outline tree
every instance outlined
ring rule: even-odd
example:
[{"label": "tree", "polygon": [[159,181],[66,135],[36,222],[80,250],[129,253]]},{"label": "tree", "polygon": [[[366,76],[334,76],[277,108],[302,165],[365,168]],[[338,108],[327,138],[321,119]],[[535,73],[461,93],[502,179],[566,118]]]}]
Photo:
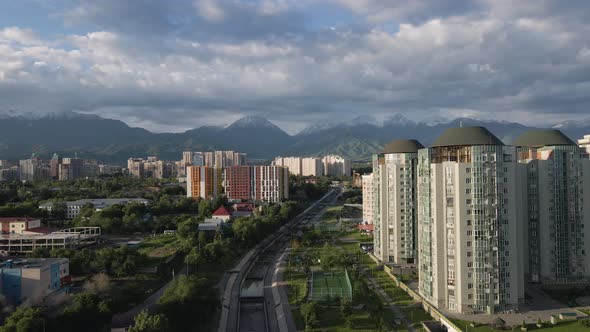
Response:
[{"label": "tree", "polygon": [[162,313],[167,317],[170,324],[170,330],[175,331],[183,331],[193,329],[197,323],[204,331],[207,326],[202,326],[204,322],[209,322],[209,317],[214,314],[219,305],[219,299],[217,294],[215,288],[208,284],[206,278],[198,278],[194,276],[181,275],[171,283],[157,303]]},{"label": "tree", "polygon": [[199,247],[202,248],[206,245],[208,241],[207,240],[207,236],[206,232],[202,231],[199,231],[198,234],[198,239]]},{"label": "tree", "polygon": [[85,331],[92,327],[96,331],[102,330],[106,324],[110,322],[112,313],[111,312],[111,303],[109,299],[103,299],[97,294],[88,292],[85,292],[74,295],[72,298],[72,302],[65,308],[57,321],[60,323],[60,331]]},{"label": "tree", "polygon": [[195,272],[199,271],[198,270],[198,266],[202,261],[203,260],[202,256],[198,250],[196,249],[198,248],[193,248],[190,252],[185,258],[185,263],[190,266],[192,266],[195,268]]},{"label": "tree", "polygon": [[185,248],[191,248],[197,245],[198,221],[193,218],[190,218],[182,222],[178,223],[177,228],[177,235],[180,240]]},{"label": "tree", "polygon": [[43,318],[41,318],[42,312],[40,308],[34,307],[19,306],[9,317],[5,319],[4,325],[0,326],[0,332],[32,332],[41,331],[44,324]]},{"label": "tree", "polygon": [[50,249],[46,247],[36,247],[31,253],[27,254],[28,257],[35,258],[45,258],[50,257]]},{"label": "tree", "polygon": [[199,201],[198,209],[198,213],[199,219],[203,220],[204,219],[210,217],[212,213],[212,209],[211,202],[208,200],[203,199]]},{"label": "tree", "polygon": [[66,219],[67,213],[67,208],[65,203],[61,202],[54,202],[52,206],[51,213],[51,217],[54,219],[62,220]]},{"label": "tree", "polygon": [[142,310],[138,315],[134,317],[134,326],[130,327],[128,331],[131,332],[164,332],[169,330],[168,321],[165,316],[161,314],[151,315],[146,310]]},{"label": "tree", "polygon": [[224,250],[223,246],[220,241],[214,241],[212,242],[207,244],[203,249],[203,253],[206,258],[208,262],[217,262],[223,255],[223,250]]},{"label": "tree", "polygon": [[317,314],[318,306],[317,302],[314,301],[302,304],[300,308],[303,319],[305,323],[305,326],[306,330],[312,329],[313,327],[317,326],[318,322]]}]

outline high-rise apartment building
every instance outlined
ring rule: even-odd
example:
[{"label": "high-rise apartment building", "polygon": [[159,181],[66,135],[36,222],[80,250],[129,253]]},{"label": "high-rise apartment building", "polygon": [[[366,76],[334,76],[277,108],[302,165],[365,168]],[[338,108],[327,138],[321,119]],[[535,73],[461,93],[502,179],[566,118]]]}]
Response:
[{"label": "high-rise apartment building", "polygon": [[373,224],[374,222],[374,198],[373,173],[370,174],[362,175],[362,195],[363,221],[364,223]]},{"label": "high-rise apartment building", "polygon": [[141,178],[143,177],[144,171],[144,160],[141,158],[129,158],[128,161],[127,166],[129,174],[130,175],[134,177]]},{"label": "high-rise apartment building", "polygon": [[351,164],[350,160],[336,155],[330,155],[322,157],[324,176],[351,176]]},{"label": "high-rise apartment building", "polygon": [[188,166],[186,169],[187,197],[201,198],[206,199],[213,199],[222,193],[222,169],[208,166]]},{"label": "high-rise apartment building", "polygon": [[525,202],[518,202],[517,183],[517,163],[516,148],[507,146],[485,128],[479,127],[449,128],[430,147],[418,151],[418,256],[419,292],[428,301],[437,307],[461,313],[483,312],[492,313],[516,308],[524,298],[524,274],[521,258],[518,252],[522,220],[518,216]]},{"label": "high-rise apartment building", "polygon": [[219,168],[231,166],[247,165],[247,155],[244,153],[240,153],[232,151],[218,151],[202,152],[184,151],[182,160],[187,165],[216,167]]},{"label": "high-rise apartment building", "polygon": [[278,166],[233,166],[224,168],[224,187],[227,198],[232,199],[236,199],[247,200],[251,199],[275,203],[289,198],[288,171],[286,167]]},{"label": "high-rise apartment building", "polygon": [[276,157],[272,165],[287,167],[290,175],[305,176],[321,176],[323,173],[323,164],[321,158],[313,157]]},{"label": "high-rise apartment building", "polygon": [[307,158],[302,158],[301,173],[302,176],[321,176],[323,172],[323,165],[322,160],[321,158],[313,157],[305,157]]},{"label": "high-rise apartment building", "polygon": [[590,135],[584,135],[584,137],[583,138],[578,140],[578,144],[587,159],[590,154]]},{"label": "high-rise apartment building", "polygon": [[20,165],[19,172],[19,176],[21,180],[33,181],[40,180],[48,180],[50,177],[50,165],[39,158],[36,154],[32,154],[31,158],[24,160],[20,160],[19,165]]},{"label": "high-rise apartment building", "polygon": [[522,200],[527,203],[524,212],[524,239],[521,253],[524,257],[525,273],[528,281],[558,283],[578,282],[583,279],[590,277],[590,228],[590,199],[584,199],[584,193],[590,193],[590,160],[581,157],[582,151],[578,145],[559,131],[555,130],[537,130],[524,133],[513,143],[517,148],[518,160],[521,167],[519,178],[523,184]]},{"label": "high-rise apartment building", "polygon": [[302,158],[300,157],[276,157],[272,165],[287,167],[290,174],[292,175],[296,175],[297,176],[302,175]]},{"label": "high-rise apartment building", "polygon": [[224,169],[224,183],[225,193],[227,197],[232,199],[247,200],[251,199],[253,197],[252,178],[252,166],[236,166],[232,167],[228,167]]},{"label": "high-rise apartment building", "polygon": [[50,177],[53,179],[59,179],[59,167],[62,162],[62,159],[58,154],[54,153],[50,161]]},{"label": "high-rise apartment building", "polygon": [[416,203],[417,193],[417,151],[423,147],[417,140],[397,140],[387,145],[381,153],[373,156],[372,190],[374,195],[373,200],[374,248],[375,255],[382,261],[403,265],[414,265],[416,261],[417,231]]},{"label": "high-rise apartment building", "polygon": [[166,178],[177,175],[176,170],[176,166],[174,162],[167,161],[163,161],[154,156],[150,156],[146,160],[139,158],[132,158],[128,159],[128,170],[130,175],[135,177],[142,178],[152,178],[159,179]]},{"label": "high-rise apartment building", "polygon": [[83,176],[84,166],[84,161],[79,158],[63,158],[61,162],[58,166],[58,174],[59,180],[71,180],[79,178]]},{"label": "high-rise apartment building", "polygon": [[[195,153],[196,152],[190,151],[184,151],[183,154],[182,160],[185,164],[189,165],[192,164]],[[199,164],[198,166],[200,166]]]}]

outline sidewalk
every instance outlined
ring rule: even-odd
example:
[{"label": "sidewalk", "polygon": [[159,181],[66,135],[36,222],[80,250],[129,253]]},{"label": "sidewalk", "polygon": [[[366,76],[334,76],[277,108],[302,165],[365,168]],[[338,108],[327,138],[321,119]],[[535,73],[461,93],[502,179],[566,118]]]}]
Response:
[{"label": "sidewalk", "polygon": [[385,292],[374,278],[367,272],[366,268],[361,266],[360,269],[361,273],[368,279],[369,283],[369,287],[375,290],[381,297],[385,302],[390,310],[394,313],[397,318],[400,318],[405,325],[408,331],[413,332],[415,331],[412,323],[408,321],[403,313],[397,305],[395,305],[393,299]]}]

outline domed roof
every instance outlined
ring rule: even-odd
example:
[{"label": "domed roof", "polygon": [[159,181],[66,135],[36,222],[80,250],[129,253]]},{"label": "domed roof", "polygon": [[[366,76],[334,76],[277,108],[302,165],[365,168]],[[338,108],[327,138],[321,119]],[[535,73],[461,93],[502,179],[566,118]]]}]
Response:
[{"label": "domed roof", "polygon": [[458,128],[450,128],[444,131],[435,141],[432,145],[432,147],[457,146],[488,145],[504,145],[502,141],[499,139],[487,129],[483,127],[460,127]]},{"label": "domed roof", "polygon": [[534,130],[528,131],[523,134],[514,141],[513,145],[517,146],[528,147],[541,147],[545,146],[568,145],[576,145],[576,143],[574,142],[560,131],[552,129],[547,129],[543,130]]},{"label": "domed roof", "polygon": [[385,146],[381,153],[387,154],[398,153],[414,153],[421,149],[425,147],[422,144],[416,140],[396,140],[391,142]]}]

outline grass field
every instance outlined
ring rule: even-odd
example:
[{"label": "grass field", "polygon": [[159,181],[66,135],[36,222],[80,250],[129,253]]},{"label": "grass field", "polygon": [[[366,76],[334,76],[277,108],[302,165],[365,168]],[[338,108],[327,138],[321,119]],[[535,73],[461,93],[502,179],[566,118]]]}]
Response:
[{"label": "grass field", "polygon": [[313,273],[313,277],[311,295],[311,299],[315,301],[325,300],[328,296],[332,298],[337,297],[350,299],[352,291],[347,282],[345,272],[324,273],[320,272]]},{"label": "grass field", "polygon": [[157,267],[162,262],[176,253],[179,247],[178,238],[174,235],[161,235],[142,242],[139,246],[138,252],[146,256],[146,260],[142,267],[147,268]]}]

